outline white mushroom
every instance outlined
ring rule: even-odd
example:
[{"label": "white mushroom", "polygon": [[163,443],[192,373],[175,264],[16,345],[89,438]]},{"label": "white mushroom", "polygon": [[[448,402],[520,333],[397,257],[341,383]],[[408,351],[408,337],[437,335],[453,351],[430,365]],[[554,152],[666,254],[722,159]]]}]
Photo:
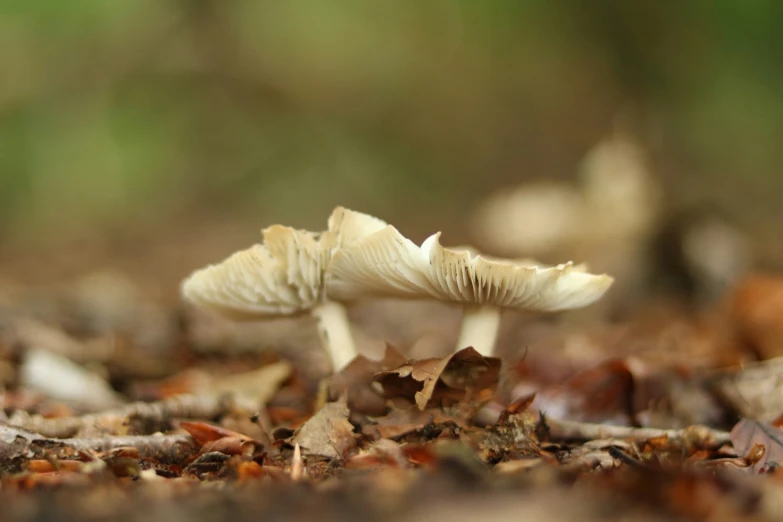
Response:
[{"label": "white mushroom", "polygon": [[457,348],[471,346],[484,355],[492,355],[502,308],[535,311],[559,311],[587,306],[601,297],[613,282],[610,276],[589,274],[571,263],[550,267],[533,266],[528,262],[490,260],[466,251],[445,248],[439,244],[440,233],[430,236],[420,247],[403,236],[392,226],[388,226],[336,251],[329,266],[326,283],[328,294],[336,299],[349,300],[371,295],[407,298],[431,298],[460,303],[464,308],[463,322]]},{"label": "white mushroom", "polygon": [[259,318],[298,314],[310,312],[317,320],[323,344],[330,357],[334,371],[339,371],[357,355],[346,312],[342,304],[329,298],[324,287],[324,274],[334,253],[342,247],[387,226],[385,222],[368,215],[337,207],[329,219],[328,230],[320,234],[278,225],[263,229],[263,243],[235,253],[222,262],[196,271],[182,283],[182,294],[187,300],[230,317]]}]

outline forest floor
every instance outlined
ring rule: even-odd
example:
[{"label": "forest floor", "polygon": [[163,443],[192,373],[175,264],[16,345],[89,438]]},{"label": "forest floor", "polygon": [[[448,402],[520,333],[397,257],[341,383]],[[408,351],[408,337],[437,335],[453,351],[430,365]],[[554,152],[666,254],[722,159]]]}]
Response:
[{"label": "forest floor", "polygon": [[[529,321],[523,329],[536,335],[501,351],[503,358],[484,358],[468,347],[448,356],[422,358],[388,344],[383,358],[359,357],[345,369],[329,378],[301,324],[295,322],[285,350],[235,349],[250,344],[246,327],[212,322],[184,307],[155,304],[116,274],[46,289],[7,285],[0,289],[0,400],[0,498],[4,520],[200,520],[488,520],[762,520],[779,518],[783,508],[783,472],[777,468],[783,452],[783,282],[774,276],[750,275],[718,304],[700,309],[670,305],[649,308],[622,322],[582,319],[576,327],[557,318]],[[270,332],[263,346],[278,343]]]}]

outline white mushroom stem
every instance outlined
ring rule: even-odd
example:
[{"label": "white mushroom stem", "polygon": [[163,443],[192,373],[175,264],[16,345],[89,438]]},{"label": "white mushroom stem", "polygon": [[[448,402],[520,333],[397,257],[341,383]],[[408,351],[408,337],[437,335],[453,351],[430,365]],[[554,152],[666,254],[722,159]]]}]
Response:
[{"label": "white mushroom stem", "polygon": [[482,355],[489,356],[493,354],[501,317],[501,308],[493,305],[485,304],[481,305],[466,305],[464,308],[461,330],[457,344],[457,349],[462,349],[471,346]]},{"label": "white mushroom stem", "polygon": [[351,332],[349,321],[345,307],[338,302],[328,300],[312,308],[312,315],[317,319],[319,332],[323,346],[326,350],[332,363],[332,372],[338,372],[354,359],[358,354]]}]

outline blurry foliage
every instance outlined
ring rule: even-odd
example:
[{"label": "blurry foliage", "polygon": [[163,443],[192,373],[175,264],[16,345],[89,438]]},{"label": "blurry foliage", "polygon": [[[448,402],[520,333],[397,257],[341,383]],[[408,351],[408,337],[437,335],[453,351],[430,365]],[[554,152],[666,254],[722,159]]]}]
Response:
[{"label": "blurry foliage", "polygon": [[[738,207],[752,202],[755,211],[776,209],[775,191],[783,190],[778,142],[783,130],[783,70],[780,65],[783,4],[769,0],[754,2],[630,3],[617,0],[582,2],[432,0],[425,2],[198,0],[31,1],[5,0],[0,3],[0,235],[10,245],[38,233],[54,237],[103,234],[213,216],[253,216],[252,229],[270,220],[317,227],[336,203],[352,206],[413,226],[429,216],[453,217],[455,230],[461,229],[461,210],[497,186],[533,177],[569,177],[582,154],[607,131],[617,112],[632,106],[670,159],[668,177],[682,199],[689,193],[724,199]],[[735,202],[738,187],[749,197]]]}]

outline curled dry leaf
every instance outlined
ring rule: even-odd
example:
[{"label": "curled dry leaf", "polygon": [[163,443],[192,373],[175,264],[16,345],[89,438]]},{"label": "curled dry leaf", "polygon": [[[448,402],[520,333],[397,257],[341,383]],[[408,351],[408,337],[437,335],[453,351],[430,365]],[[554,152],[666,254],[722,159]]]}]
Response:
[{"label": "curled dry leaf", "polygon": [[755,275],[747,278],[738,285],[731,297],[732,315],[738,337],[750,347],[760,358],[765,359],[783,355],[783,278],[767,275]]},{"label": "curled dry leaf", "polygon": [[368,424],[363,427],[365,435],[374,438],[398,440],[415,433],[420,433],[425,440],[437,437],[443,431],[451,427],[465,428],[468,424],[462,419],[445,415],[439,410],[435,409],[420,411],[413,409],[395,410],[386,415],[375,419],[376,424]]},{"label": "curled dry leaf", "polygon": [[383,466],[388,467],[408,467],[409,462],[403,453],[402,446],[392,440],[382,438],[373,443],[370,447],[346,461],[345,467],[349,469],[371,469]]},{"label": "curled dry leaf", "polygon": [[392,345],[387,343],[383,359],[379,361],[369,359],[360,355],[340,371],[332,375],[329,382],[330,400],[336,400],[343,394],[347,394],[348,403],[351,410],[370,415],[380,416],[384,414],[387,408],[385,399],[373,388],[374,378],[377,373],[399,367],[405,363],[405,357]]},{"label": "curled dry leaf", "polygon": [[353,437],[353,425],[348,421],[349,411],[347,404],[347,399],[344,395],[339,401],[328,403],[304,424],[297,431],[289,442],[294,445],[298,444],[304,455],[314,455],[337,459],[343,458],[348,450],[355,446],[355,441]]},{"label": "curled dry leaf", "polygon": [[615,359],[574,375],[562,384],[547,387],[536,394],[534,407],[543,412],[550,418],[557,418],[589,422],[604,422],[611,421],[626,425],[632,422],[632,411],[634,391],[634,377],[626,362]]},{"label": "curled dry leaf", "polygon": [[770,422],[783,415],[783,356],[757,363],[721,371],[713,375],[708,379],[707,384],[725,403],[742,416],[766,422]]},{"label": "curled dry leaf", "polygon": [[472,348],[468,347],[442,359],[436,358],[410,362],[390,371],[379,372],[374,379],[381,384],[387,397],[399,397],[414,401],[421,411],[430,406],[448,406],[459,402],[478,398],[481,392],[485,390],[494,391],[498,383],[501,364],[501,359],[492,357],[484,357]]},{"label": "curled dry leaf", "polygon": [[290,377],[293,370],[292,364],[286,361],[279,361],[249,372],[230,375],[214,381],[207,387],[208,391],[220,395],[230,395],[234,401],[252,411],[263,408],[275,394],[283,383]]},{"label": "curled dry leaf", "polygon": [[263,448],[263,443],[245,435],[217,426],[202,422],[183,422],[179,425],[192,436],[194,440],[202,446],[199,456],[210,452],[219,452],[228,455],[237,455],[256,456],[259,451]]},{"label": "curled dry leaf", "polygon": [[[763,422],[748,419],[744,419],[735,425],[731,432],[731,440],[737,454],[752,462],[754,470],[758,472],[767,465],[783,463],[783,430]],[[760,453],[759,445],[764,446],[764,452]]]}]

